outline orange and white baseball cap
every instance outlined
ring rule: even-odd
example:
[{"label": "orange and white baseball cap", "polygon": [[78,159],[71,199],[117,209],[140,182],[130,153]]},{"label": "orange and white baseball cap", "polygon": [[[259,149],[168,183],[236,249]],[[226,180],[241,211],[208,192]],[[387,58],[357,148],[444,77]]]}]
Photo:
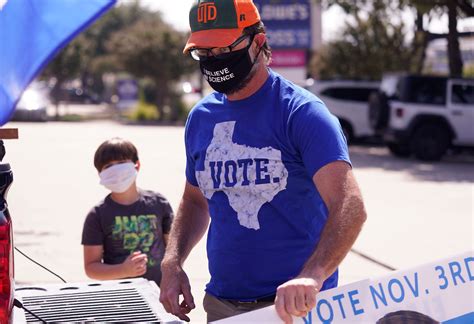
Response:
[{"label": "orange and white baseball cap", "polygon": [[189,14],[189,19],[191,30],[191,35],[182,53],[187,53],[190,48],[195,47],[205,48],[220,47],[225,47],[230,45],[242,35],[243,29],[260,21],[260,15],[255,5],[252,0],[199,0],[193,4]]}]

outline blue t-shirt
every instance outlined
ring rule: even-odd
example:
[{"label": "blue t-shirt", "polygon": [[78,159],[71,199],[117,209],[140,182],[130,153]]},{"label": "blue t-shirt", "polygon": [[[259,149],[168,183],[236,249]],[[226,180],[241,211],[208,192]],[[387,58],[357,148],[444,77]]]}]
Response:
[{"label": "blue t-shirt", "polygon": [[[330,114],[322,101],[312,94],[269,70],[269,77],[261,88],[253,95],[243,100],[229,101],[224,94],[212,93],[197,104],[188,117],[185,133],[186,152],[187,158],[186,175],[188,183],[198,186],[208,201],[211,220],[207,241],[207,249],[211,279],[206,288],[207,292],[220,298],[242,300],[251,300],[274,294],[278,286],[298,275],[306,261],[313,252],[326,222],[328,211],[312,180],[313,175],[323,166],[334,161],[345,161],[350,164],[346,142],[337,118]],[[323,290],[337,286],[337,271],[323,284]]]}]

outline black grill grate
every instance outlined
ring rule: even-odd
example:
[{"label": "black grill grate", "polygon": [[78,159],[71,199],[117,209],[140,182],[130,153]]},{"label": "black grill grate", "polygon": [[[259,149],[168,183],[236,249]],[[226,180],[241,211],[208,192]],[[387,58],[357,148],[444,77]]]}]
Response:
[{"label": "black grill grate", "polygon": [[[90,292],[82,292],[48,295],[23,297],[23,305],[36,315],[47,322],[137,322],[158,323],[161,321],[152,310],[147,302],[138,292],[134,287],[127,289],[113,289]],[[39,321],[27,312],[26,317],[27,323]]]}]

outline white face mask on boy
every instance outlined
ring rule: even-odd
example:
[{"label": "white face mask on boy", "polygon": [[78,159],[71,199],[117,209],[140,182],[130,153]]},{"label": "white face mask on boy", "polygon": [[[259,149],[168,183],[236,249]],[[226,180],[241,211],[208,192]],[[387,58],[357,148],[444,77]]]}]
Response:
[{"label": "white face mask on boy", "polygon": [[100,184],[104,186],[108,189],[115,193],[122,193],[126,191],[133,183],[136,179],[137,175],[136,165],[132,162],[122,163],[113,165],[99,173],[100,180]]}]

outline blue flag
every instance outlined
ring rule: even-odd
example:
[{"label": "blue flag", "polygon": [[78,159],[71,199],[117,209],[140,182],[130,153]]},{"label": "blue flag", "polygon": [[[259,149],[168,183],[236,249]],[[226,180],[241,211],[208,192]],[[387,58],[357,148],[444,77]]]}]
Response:
[{"label": "blue flag", "polygon": [[116,0],[0,0],[0,126],[8,122],[23,91],[47,63],[53,58],[57,51],[63,47],[85,28],[114,4]]}]

